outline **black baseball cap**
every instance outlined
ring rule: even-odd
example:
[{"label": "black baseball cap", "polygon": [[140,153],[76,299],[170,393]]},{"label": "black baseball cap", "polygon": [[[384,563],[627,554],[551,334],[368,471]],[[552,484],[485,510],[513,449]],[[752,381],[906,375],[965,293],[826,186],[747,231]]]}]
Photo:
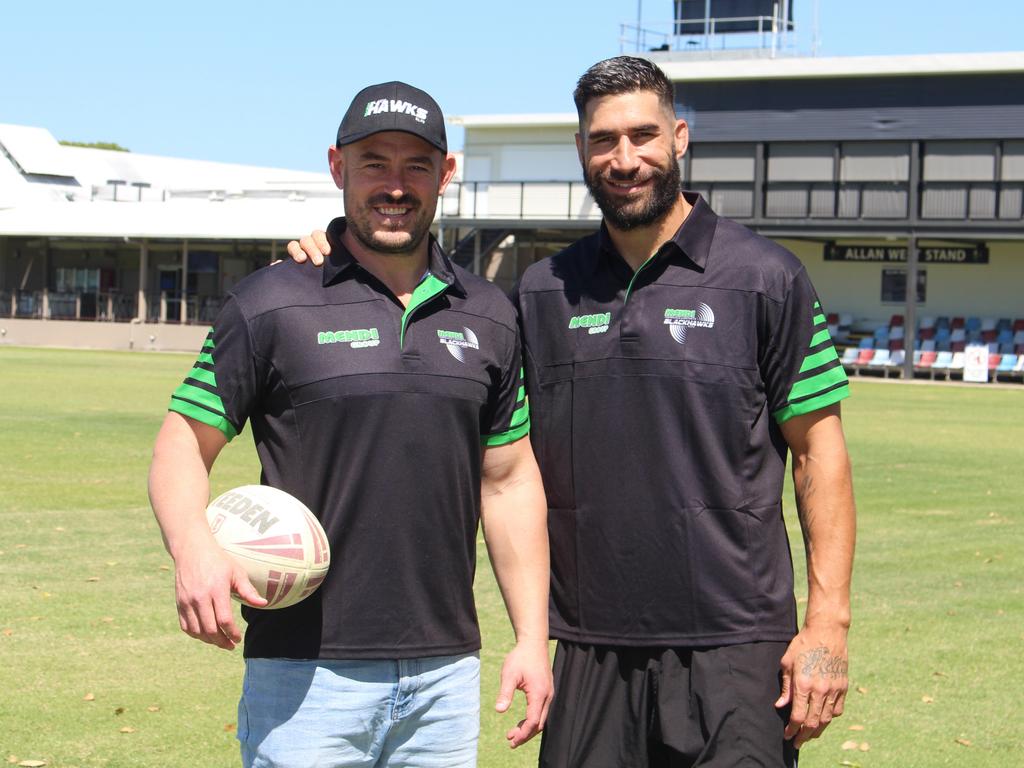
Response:
[{"label": "black baseball cap", "polygon": [[338,129],[337,147],[356,142],[381,131],[399,131],[416,135],[447,155],[447,143],[443,115],[440,108],[431,96],[423,91],[400,81],[392,81],[366,87],[355,96]]}]

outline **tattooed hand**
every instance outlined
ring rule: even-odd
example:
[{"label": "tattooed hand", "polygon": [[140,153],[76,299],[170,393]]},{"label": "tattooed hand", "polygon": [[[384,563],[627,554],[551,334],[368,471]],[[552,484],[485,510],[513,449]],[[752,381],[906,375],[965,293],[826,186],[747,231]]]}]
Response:
[{"label": "tattooed hand", "polygon": [[798,749],[807,741],[819,737],[833,718],[843,713],[848,683],[848,666],[845,628],[827,629],[804,627],[790,645],[781,662],[782,692],[775,705],[778,709],[791,704],[790,718],[785,730],[785,738],[793,740]]}]

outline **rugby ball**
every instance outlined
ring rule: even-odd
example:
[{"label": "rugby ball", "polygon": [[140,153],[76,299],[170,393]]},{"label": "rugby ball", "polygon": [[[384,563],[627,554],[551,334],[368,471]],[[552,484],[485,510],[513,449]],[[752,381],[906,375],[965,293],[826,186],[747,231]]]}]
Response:
[{"label": "rugby ball", "polygon": [[206,509],[207,519],[216,540],[227,553],[245,568],[249,578],[259,593],[269,601],[265,609],[278,609],[296,604],[314,592],[326,577],[330,562],[329,544],[324,530],[315,516],[302,502],[282,490],[263,485],[246,485],[227,491],[213,500]]}]

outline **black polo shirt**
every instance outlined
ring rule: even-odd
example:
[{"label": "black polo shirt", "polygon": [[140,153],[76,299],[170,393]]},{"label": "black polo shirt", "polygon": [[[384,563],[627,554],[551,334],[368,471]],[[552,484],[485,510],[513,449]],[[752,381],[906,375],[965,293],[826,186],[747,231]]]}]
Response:
[{"label": "black polo shirt", "polygon": [[789,639],[795,632],[792,562],[780,505],[787,451],[778,423],[838,401],[848,394],[847,380],[827,332],[825,317],[801,262],[787,250],[712,212],[702,199],[686,193],[694,207],[681,228],[635,274],[616,251],[605,229],[526,269],[516,293],[525,348],[528,392],[535,419],[531,438],[543,474],[548,501],[552,565],[551,631],[555,637],[584,643],[655,646],[695,646]]},{"label": "black polo shirt", "polygon": [[242,609],[248,624],[245,641],[246,657],[335,658],[402,658],[471,652],[480,644],[472,591],[479,512],[482,449],[519,439],[529,431],[515,313],[510,301],[492,284],[453,265],[431,239],[429,268],[406,309],[384,285],[362,268],[340,242],[344,218],[328,227],[333,252],[322,270],[289,262],[262,269],[241,281],[228,296],[193,370],[173,395],[170,409],[220,429],[231,440],[249,420],[262,468],[261,482],[294,494],[318,516],[331,542],[332,563],[326,580],[315,594],[293,607],[277,610]]}]

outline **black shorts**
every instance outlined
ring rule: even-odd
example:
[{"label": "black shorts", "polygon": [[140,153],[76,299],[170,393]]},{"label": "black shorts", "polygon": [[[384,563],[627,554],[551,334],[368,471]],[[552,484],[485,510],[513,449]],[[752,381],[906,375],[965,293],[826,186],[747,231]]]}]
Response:
[{"label": "black shorts", "polygon": [[778,641],[706,648],[640,648],[585,645],[559,641],[554,662],[555,693],[543,735],[539,765],[543,768],[671,768],[745,766],[796,768],[798,751],[782,735],[790,712],[773,707],[780,693],[780,661],[788,645]]}]

